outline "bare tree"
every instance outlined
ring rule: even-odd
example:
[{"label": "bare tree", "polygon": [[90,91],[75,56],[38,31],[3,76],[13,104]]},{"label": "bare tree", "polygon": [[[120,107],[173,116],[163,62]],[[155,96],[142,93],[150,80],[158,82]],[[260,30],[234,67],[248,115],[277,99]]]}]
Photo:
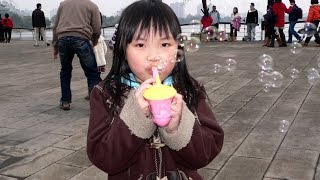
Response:
[{"label": "bare tree", "polygon": [[209,15],[209,8],[207,6],[207,0],[202,0],[203,9],[200,10],[202,11],[204,15]]}]

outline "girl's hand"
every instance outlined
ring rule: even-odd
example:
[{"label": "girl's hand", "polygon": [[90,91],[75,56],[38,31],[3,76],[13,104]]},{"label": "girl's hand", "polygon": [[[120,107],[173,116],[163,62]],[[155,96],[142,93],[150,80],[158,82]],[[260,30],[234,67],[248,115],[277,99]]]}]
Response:
[{"label": "girl's hand", "polygon": [[166,127],[166,131],[169,133],[173,133],[177,130],[180,123],[183,107],[184,100],[183,99],[182,95],[177,93],[174,97],[172,102],[171,109],[171,120],[167,126]]},{"label": "girl's hand", "polygon": [[150,78],[143,82],[140,86],[136,91],[135,96],[140,107],[140,108],[145,115],[146,117],[150,115],[149,103],[147,102],[143,96],[144,92],[147,88],[150,88],[155,81],[153,78]]}]

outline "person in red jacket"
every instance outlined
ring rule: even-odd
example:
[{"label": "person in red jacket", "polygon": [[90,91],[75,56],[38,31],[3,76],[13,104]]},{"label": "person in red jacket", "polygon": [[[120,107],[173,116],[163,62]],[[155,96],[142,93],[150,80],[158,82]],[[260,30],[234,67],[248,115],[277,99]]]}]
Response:
[{"label": "person in red jacket", "polygon": [[[318,0],[311,0],[311,4],[309,10],[306,22],[310,22],[314,24],[317,28],[318,27],[320,20],[320,6]],[[303,44],[303,46],[308,46],[308,44],[310,41],[312,37],[311,35],[309,38],[308,36]],[[316,42],[319,42],[320,41],[319,32],[318,32],[314,34],[316,39]]]},{"label": "person in red jacket", "polygon": [[277,38],[277,40],[281,42],[279,46],[280,47],[287,47],[285,35],[283,31],[285,23],[285,13],[288,13],[288,15],[291,11],[292,7],[288,8],[286,6],[283,2],[282,4],[282,0],[275,0],[275,2],[272,7],[273,13],[276,18],[274,26],[275,32],[275,36],[274,34],[273,38]]},{"label": "person in red jacket", "polygon": [[6,12],[5,17],[2,21],[4,27],[4,31],[5,41],[6,43],[10,43],[11,39],[11,35],[13,27],[13,22],[11,18],[10,19],[8,12],[7,14]]},{"label": "person in red jacket", "polygon": [[212,17],[208,14],[205,14],[201,19],[202,28],[201,31],[202,31],[206,28],[210,26],[211,26],[211,25],[213,21]]},{"label": "person in red jacket", "polygon": [[[212,25],[213,20],[212,18],[209,14],[205,14],[201,19],[202,29],[201,27],[201,32],[205,33],[206,34],[212,34],[213,32],[212,28],[208,28]],[[207,42],[211,40],[211,39],[205,36],[205,37],[206,38],[201,40]]]},{"label": "person in red jacket", "polygon": [[[113,61],[111,70],[105,79],[93,88],[90,98],[90,116],[87,141],[87,153],[90,160],[94,165],[108,174],[108,180],[133,180],[180,179],[204,180],[196,170],[206,166],[220,153],[223,144],[224,134],[215,117],[208,103],[208,97],[203,86],[198,83],[188,72],[183,46],[176,41],[176,37],[182,32],[178,19],[172,9],[166,4],[159,0],[140,0],[133,3],[124,9],[120,18],[113,51]],[[165,125],[158,125],[154,122],[149,102],[143,97],[144,91],[155,83],[152,72],[155,67],[160,69],[159,75],[162,83],[174,87],[178,92],[173,98],[170,108],[170,119],[169,123]],[[178,51],[182,51],[181,54],[173,53]],[[183,61],[177,62],[182,57]]]}]

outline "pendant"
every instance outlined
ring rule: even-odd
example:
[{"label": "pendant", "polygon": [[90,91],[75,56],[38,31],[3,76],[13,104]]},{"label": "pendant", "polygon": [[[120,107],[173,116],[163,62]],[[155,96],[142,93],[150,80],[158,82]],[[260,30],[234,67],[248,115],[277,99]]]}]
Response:
[{"label": "pendant", "polygon": [[150,145],[151,149],[152,148],[158,149],[164,147],[165,145],[166,144],[162,143],[160,137],[155,137],[154,135],[153,140],[153,141]]},{"label": "pendant", "polygon": [[157,176],[156,179],[157,180],[168,180],[167,176],[166,176],[161,179],[161,178]]}]

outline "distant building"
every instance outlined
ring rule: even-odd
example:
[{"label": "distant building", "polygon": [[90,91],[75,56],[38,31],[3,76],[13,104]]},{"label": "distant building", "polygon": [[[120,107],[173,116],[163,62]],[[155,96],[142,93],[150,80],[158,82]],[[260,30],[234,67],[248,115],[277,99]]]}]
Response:
[{"label": "distant building", "polygon": [[11,0],[2,1],[1,3],[1,0],[0,1],[0,15],[1,13],[4,17],[4,13],[6,13],[10,11],[15,13],[21,16],[30,16],[32,14],[32,10],[26,10],[28,9],[23,10],[17,9],[15,6],[13,1]]},{"label": "distant building", "polygon": [[185,8],[184,3],[180,2],[175,2],[177,3],[171,3],[170,6],[175,13],[178,18],[184,18],[185,16]]},{"label": "distant building", "polygon": [[50,19],[57,14],[57,10],[59,9],[55,8],[51,10],[49,16]]}]

